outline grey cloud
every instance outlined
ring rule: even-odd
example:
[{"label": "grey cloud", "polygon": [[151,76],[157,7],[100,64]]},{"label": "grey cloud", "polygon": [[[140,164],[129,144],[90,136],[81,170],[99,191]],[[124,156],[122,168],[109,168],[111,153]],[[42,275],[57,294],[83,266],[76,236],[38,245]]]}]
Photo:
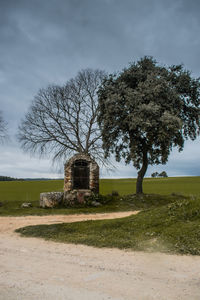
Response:
[{"label": "grey cloud", "polygon": [[[199,54],[200,42],[199,30],[200,26],[200,1],[172,0],[167,1],[161,0],[123,0],[41,0],[0,0],[0,109],[3,110],[10,127],[10,132],[14,139],[18,123],[27,110],[34,96],[40,88],[45,87],[50,83],[63,83],[70,78],[76,75],[79,70],[87,67],[104,69],[109,72],[115,72],[127,66],[129,62],[134,61],[145,55],[152,55],[160,62],[168,65],[182,63],[198,77],[200,70]],[[129,174],[128,168],[124,173]]]}]

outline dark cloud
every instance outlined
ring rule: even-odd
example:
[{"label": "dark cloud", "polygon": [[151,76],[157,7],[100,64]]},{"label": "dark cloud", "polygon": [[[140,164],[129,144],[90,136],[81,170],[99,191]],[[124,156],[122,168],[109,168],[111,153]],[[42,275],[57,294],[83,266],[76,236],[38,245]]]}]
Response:
[{"label": "dark cloud", "polygon": [[184,63],[186,68],[192,71],[195,76],[199,76],[200,70],[199,54],[200,44],[200,1],[178,0],[169,1],[159,0],[123,0],[41,0],[0,0],[0,109],[4,111],[5,116],[9,123],[11,135],[15,135],[17,126],[38,90],[50,83],[62,83],[74,76],[80,69],[88,67],[104,69],[109,72],[119,71],[129,63],[145,55],[152,55],[158,61],[166,65]]}]

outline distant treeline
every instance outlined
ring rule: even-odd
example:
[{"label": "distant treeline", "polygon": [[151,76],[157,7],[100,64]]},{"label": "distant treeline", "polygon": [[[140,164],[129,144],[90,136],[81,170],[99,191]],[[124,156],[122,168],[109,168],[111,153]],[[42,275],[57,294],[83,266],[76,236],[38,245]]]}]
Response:
[{"label": "distant treeline", "polygon": [[64,178],[50,179],[52,178],[14,178],[7,176],[0,176],[0,181],[39,181],[54,180],[64,180]]},{"label": "distant treeline", "polygon": [[24,179],[12,178],[13,177],[4,176],[0,176],[0,181],[24,181]]},{"label": "distant treeline", "polygon": [[42,181],[57,180],[64,180],[64,178],[25,178],[22,180],[29,181]]}]

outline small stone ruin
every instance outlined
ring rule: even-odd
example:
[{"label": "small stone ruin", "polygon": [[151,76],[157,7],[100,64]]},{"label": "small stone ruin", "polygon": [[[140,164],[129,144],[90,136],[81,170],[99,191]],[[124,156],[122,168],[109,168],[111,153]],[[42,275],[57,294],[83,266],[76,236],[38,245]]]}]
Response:
[{"label": "small stone ruin", "polygon": [[54,192],[44,193],[40,194],[40,207],[53,207],[57,206],[62,203],[66,206],[74,206],[78,204],[85,204],[86,200],[92,193],[97,194],[99,193],[99,166],[89,155],[80,153],[73,156],[65,165],[64,169],[65,173],[64,182],[64,192]]}]

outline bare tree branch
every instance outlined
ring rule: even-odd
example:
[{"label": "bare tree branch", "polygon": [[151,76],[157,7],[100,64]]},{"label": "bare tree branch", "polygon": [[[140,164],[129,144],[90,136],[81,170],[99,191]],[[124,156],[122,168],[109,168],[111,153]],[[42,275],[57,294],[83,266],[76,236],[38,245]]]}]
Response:
[{"label": "bare tree branch", "polygon": [[35,152],[41,155],[48,154],[52,157],[55,162],[69,157],[74,153],[87,153],[101,163],[105,163],[104,157],[104,153],[102,149],[101,133],[97,121],[97,112],[98,106],[97,91],[105,76],[104,71],[87,69],[79,72],[75,78],[70,80],[63,86],[51,85],[45,89],[41,89],[35,97],[29,110],[19,127],[18,137],[23,149],[30,152]]},{"label": "bare tree branch", "polygon": [[7,137],[7,125],[5,121],[4,120],[3,115],[2,117],[2,113],[0,110],[0,141],[1,143],[5,141]]}]

